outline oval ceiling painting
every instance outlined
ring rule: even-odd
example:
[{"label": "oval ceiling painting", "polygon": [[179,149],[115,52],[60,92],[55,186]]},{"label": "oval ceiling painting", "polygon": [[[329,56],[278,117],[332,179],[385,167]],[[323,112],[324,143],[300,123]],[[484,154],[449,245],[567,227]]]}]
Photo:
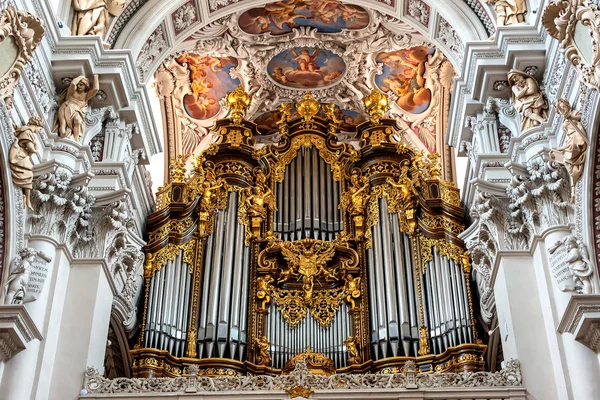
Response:
[{"label": "oval ceiling painting", "polygon": [[382,91],[387,92],[392,91],[398,96],[397,103],[401,108],[410,113],[417,114],[424,112],[428,108],[431,101],[431,91],[424,87],[425,83],[424,73],[425,71],[425,64],[429,55],[434,53],[435,49],[421,46],[408,49],[381,53],[376,57],[376,61],[383,64],[383,72],[375,77],[375,83]]},{"label": "oval ceiling painting", "polygon": [[[355,131],[356,126],[366,121],[365,117],[356,111],[348,110],[343,110],[336,105],[335,109],[335,113],[338,119],[342,121],[340,125],[340,131]],[[275,124],[281,117],[281,113],[277,110],[264,113],[255,118],[254,122],[257,126],[257,128],[261,134],[271,134],[275,133],[279,130]],[[290,113],[290,120],[292,120],[300,117],[294,106]],[[326,117],[322,107],[327,105],[323,102],[317,115],[322,118],[326,119]]]},{"label": "oval ceiling painting", "polygon": [[244,12],[239,18],[239,26],[245,33],[254,34],[270,33],[275,35],[289,33],[293,28],[304,26],[315,28],[320,32],[329,33],[340,32],[344,29],[361,29],[367,27],[369,23],[369,15],[365,9],[356,5],[344,4],[337,0],[283,0]]},{"label": "oval ceiling painting", "polygon": [[276,82],[281,85],[289,88],[302,89],[318,89],[330,86],[336,83],[342,78],[346,71],[346,65],[341,57],[328,50],[311,47],[299,47],[289,50],[285,50],[274,57],[270,60],[267,66],[268,75]]},{"label": "oval ceiling painting", "polygon": [[190,71],[191,85],[192,93],[184,96],[183,101],[186,112],[193,118],[202,120],[214,117],[220,110],[219,100],[226,96],[227,92],[235,90],[240,84],[239,79],[230,77],[230,69],[238,66],[237,59],[230,57],[217,58],[206,55],[189,54],[185,54],[175,59],[182,64],[186,63]]}]

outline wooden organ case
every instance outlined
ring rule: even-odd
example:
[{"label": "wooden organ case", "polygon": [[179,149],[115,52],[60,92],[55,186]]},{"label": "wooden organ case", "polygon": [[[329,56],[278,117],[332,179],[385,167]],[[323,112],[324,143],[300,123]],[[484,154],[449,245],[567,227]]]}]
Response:
[{"label": "wooden organ case", "polygon": [[331,106],[321,105],[308,94],[295,105],[298,117],[291,119],[292,104],[282,104],[277,143],[258,148],[255,144],[256,126],[243,118],[251,97],[240,89],[228,94],[230,118],[217,121],[214,132],[219,139],[195,160],[189,172],[182,156],[172,162],[170,182],[158,191],[156,211],[148,217],[149,241],[146,247],[144,304],[140,340],[131,353],[136,377],[184,376],[188,365],[198,365],[200,375],[285,374],[302,358],[314,373],[400,373],[406,360],[414,360],[421,372],[483,370],[486,347],[477,337],[470,286],[471,259],[458,236],[464,228],[458,190],[453,183],[442,180],[437,154],[426,155],[397,140],[402,134],[395,120],[383,118],[388,100],[376,90],[364,102],[371,119],[357,127],[358,147],[336,140],[340,122]]}]

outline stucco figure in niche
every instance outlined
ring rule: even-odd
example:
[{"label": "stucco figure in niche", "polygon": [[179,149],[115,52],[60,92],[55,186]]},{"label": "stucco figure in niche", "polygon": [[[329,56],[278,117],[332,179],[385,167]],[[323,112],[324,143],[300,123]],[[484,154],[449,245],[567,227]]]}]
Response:
[{"label": "stucco figure in niche", "polygon": [[31,210],[31,192],[33,180],[33,162],[31,156],[39,150],[35,136],[43,129],[43,123],[41,119],[37,117],[31,117],[28,123],[20,127],[15,127],[15,134],[16,138],[11,147],[9,153],[9,158],[12,180],[15,186],[20,187],[23,191],[23,200],[25,205]]},{"label": "stucco figure in niche", "polygon": [[521,132],[547,121],[547,116],[548,104],[542,93],[539,85],[536,79],[524,72],[513,69],[508,72],[508,81],[511,86],[512,96],[512,100],[515,108],[519,113],[521,117]]},{"label": "stucco figure in niche", "polygon": [[72,5],[74,13],[71,29],[72,35],[78,36],[89,35],[97,35],[104,39],[106,32],[108,28],[110,15],[115,16],[119,16],[126,4],[126,0],[73,0]]},{"label": "stucco figure in niche", "polygon": [[30,277],[35,259],[38,257],[47,263],[51,262],[52,259],[42,252],[31,248],[23,248],[14,260],[10,263],[10,274],[7,280],[6,287],[6,295],[4,301],[5,304],[21,304],[25,302],[35,300],[35,298],[27,299],[27,294],[30,289]]},{"label": "stucco figure in niche", "polygon": [[279,84],[283,86],[299,89],[318,88],[328,87],[336,83],[342,78],[346,71],[346,65],[342,58],[328,50],[311,47],[300,47],[281,52],[270,60],[267,66],[267,70],[270,77]]},{"label": "stucco figure in niche", "polygon": [[525,0],[486,0],[486,3],[493,7],[496,14],[496,18],[497,26],[507,26],[525,22],[525,17],[527,13],[527,5]]},{"label": "stucco figure in niche", "polygon": [[562,128],[565,134],[564,145],[550,151],[550,157],[556,161],[564,164],[571,178],[571,202],[575,202],[575,188],[583,172],[586,159],[586,152],[589,145],[589,141],[585,130],[581,123],[581,112],[572,109],[568,101],[562,98],[557,100],[554,106],[556,112],[564,118]]},{"label": "stucco figure in niche", "polygon": [[[366,118],[361,114],[352,110],[345,110],[336,105],[335,104],[334,114],[337,119],[341,120],[339,128],[342,131],[351,132],[355,130],[356,126],[366,121]],[[255,118],[253,122],[257,125],[257,129],[263,134],[273,134],[278,132],[277,123],[281,118],[283,116],[279,110],[265,112],[264,113]],[[299,117],[299,116],[294,105],[290,110],[290,115],[289,119],[292,120]],[[325,103],[322,103],[317,115],[322,118],[326,118],[324,109]]]},{"label": "stucco figure in niche", "polygon": [[590,294],[594,293],[593,274],[593,269],[586,246],[573,235],[569,235],[557,242],[548,250],[552,255],[559,247],[564,246],[567,254],[565,262],[567,263],[575,285],[575,288],[566,288],[562,290],[573,290],[580,293],[586,294]]},{"label": "stucco figure in niche", "polygon": [[85,117],[87,113],[89,101],[95,96],[99,89],[98,75],[94,75],[93,81],[92,85],[85,76],[78,76],[71,81],[68,88],[62,93],[59,99],[59,109],[57,113],[57,119],[54,130],[58,130],[59,136],[63,138],[71,138],[78,142],[84,133]]},{"label": "stucco figure in niche", "polygon": [[375,77],[375,83],[385,93],[392,92],[398,97],[397,104],[404,110],[413,114],[418,114],[424,112],[429,106],[432,95],[430,89],[425,88],[425,64],[430,56],[436,49],[419,46],[410,49],[379,53],[375,61],[382,64],[382,73]]},{"label": "stucco figure in niche", "polygon": [[341,32],[344,28],[353,30],[365,28],[369,22],[369,15],[365,9],[356,5],[344,4],[337,0],[283,0],[257,8],[250,9],[241,15],[238,22],[241,29],[245,32],[251,34],[257,34],[270,33],[275,35],[289,33],[294,28],[305,26],[316,28],[319,32],[330,33]]},{"label": "stucco figure in niche", "polygon": [[209,55],[203,55],[186,53],[175,60],[188,68],[190,72],[191,88],[191,93],[185,95],[183,101],[186,112],[193,118],[201,120],[214,117],[219,111],[221,107],[219,101],[226,96],[228,92],[233,92],[240,84],[240,79],[230,77],[230,70],[238,66],[238,60],[232,57],[213,57]]}]

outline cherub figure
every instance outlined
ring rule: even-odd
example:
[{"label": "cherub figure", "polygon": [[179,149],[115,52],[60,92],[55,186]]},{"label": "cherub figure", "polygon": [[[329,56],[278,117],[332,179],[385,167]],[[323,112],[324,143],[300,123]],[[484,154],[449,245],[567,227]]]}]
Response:
[{"label": "cherub figure", "polygon": [[296,71],[306,71],[313,72],[321,68],[316,64],[316,60],[322,50],[317,49],[311,54],[307,48],[300,49],[300,54],[296,53],[295,50],[289,51],[292,56],[292,60],[298,63]]},{"label": "cherub figure", "polygon": [[72,138],[77,142],[84,133],[85,116],[88,110],[88,102],[95,96],[99,89],[98,75],[94,75],[93,85],[91,85],[88,79],[83,76],[79,76],[73,79],[68,88],[63,94],[59,100],[60,106],[57,115],[57,124],[54,126],[58,128],[59,136],[65,138]]},{"label": "cherub figure", "polygon": [[355,308],[355,299],[360,297],[360,285],[361,277],[353,277],[350,273],[344,278],[345,284],[346,301],[351,305],[351,309]]},{"label": "cherub figure", "polygon": [[358,345],[353,336],[349,336],[345,341],[344,339],[344,344],[346,345],[347,351],[349,357],[348,359],[348,363],[349,365],[361,363],[362,359],[359,354],[358,347]]},{"label": "cherub figure", "polygon": [[262,338],[254,338],[254,342],[259,351],[256,360],[259,365],[269,366],[272,360],[271,356],[269,352],[269,348],[271,344],[266,337],[267,336],[262,336]]},{"label": "cherub figure", "polygon": [[270,296],[271,290],[270,286],[274,280],[271,275],[262,276],[257,279],[257,288],[256,297],[262,300],[261,307],[264,311],[266,309],[266,305],[270,302],[271,298]]},{"label": "cherub figure", "polygon": [[35,300],[35,298],[31,299],[26,299],[26,295],[29,288],[29,280],[33,263],[36,257],[39,257],[46,262],[50,262],[53,260],[43,252],[30,248],[23,248],[15,259],[10,263],[10,274],[8,277],[6,284],[6,295],[4,301],[5,304],[21,304],[25,302]]}]

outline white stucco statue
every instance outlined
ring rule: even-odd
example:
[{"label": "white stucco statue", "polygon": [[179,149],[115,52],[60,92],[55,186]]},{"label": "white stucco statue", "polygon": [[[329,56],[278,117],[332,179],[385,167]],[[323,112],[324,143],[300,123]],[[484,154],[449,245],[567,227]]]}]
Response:
[{"label": "white stucco statue", "polygon": [[73,79],[68,87],[59,100],[60,106],[57,115],[57,125],[59,136],[66,138],[72,138],[78,142],[84,132],[85,116],[88,110],[88,101],[95,96],[99,89],[98,75],[94,75],[94,82],[91,86],[89,80],[83,76],[79,76]]},{"label": "white stucco statue", "polygon": [[110,15],[117,16],[121,13],[127,2],[126,0],[72,0],[72,5],[74,13],[71,29],[71,33],[76,36],[91,35],[98,35],[104,40],[109,24]]},{"label": "white stucco statue", "polygon": [[16,138],[11,147],[9,153],[9,161],[12,180],[15,186],[22,188],[23,192],[23,199],[26,206],[30,209],[32,209],[30,196],[32,187],[33,177],[33,163],[31,156],[37,152],[38,148],[35,136],[40,132],[43,127],[43,123],[41,119],[37,117],[32,117],[26,125],[19,127],[15,127],[15,134]]},{"label": "white stucco statue", "polygon": [[512,99],[515,109],[521,114],[521,132],[547,121],[547,116],[548,104],[541,91],[538,83],[536,79],[524,72],[512,69],[508,73],[508,78],[512,93]]},{"label": "white stucco statue", "polygon": [[512,25],[525,22],[525,18],[527,10],[526,0],[486,0],[486,3],[492,5],[496,14],[497,27]]},{"label": "white stucco statue", "polygon": [[581,123],[581,112],[572,110],[568,101],[561,98],[556,101],[554,107],[558,114],[564,117],[562,128],[565,134],[564,145],[551,151],[549,155],[553,159],[564,164],[571,178],[571,202],[575,201],[575,191],[576,185],[582,174],[586,159],[586,152],[589,145],[589,141],[585,130]]},{"label": "white stucco statue", "polygon": [[46,262],[50,262],[51,258],[47,256],[42,252],[31,248],[23,248],[15,259],[10,263],[10,274],[7,280],[6,287],[6,295],[4,301],[5,304],[21,304],[25,301],[25,297],[29,289],[30,276],[32,272],[33,263],[36,257],[39,257]]}]

